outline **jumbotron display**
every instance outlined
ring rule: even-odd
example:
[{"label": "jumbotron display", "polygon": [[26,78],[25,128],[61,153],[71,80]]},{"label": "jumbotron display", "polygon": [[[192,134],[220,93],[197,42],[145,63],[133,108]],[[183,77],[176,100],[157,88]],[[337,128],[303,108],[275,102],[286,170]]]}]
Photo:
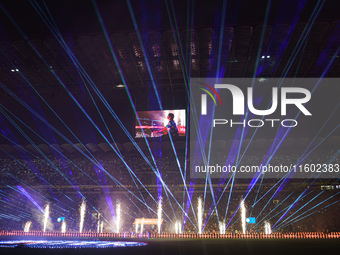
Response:
[{"label": "jumbotron display", "polygon": [[186,132],[186,113],[184,109],[179,109],[175,110],[151,111],[137,111],[135,130],[135,138],[152,137],[159,137],[170,134],[173,136],[185,136]]}]

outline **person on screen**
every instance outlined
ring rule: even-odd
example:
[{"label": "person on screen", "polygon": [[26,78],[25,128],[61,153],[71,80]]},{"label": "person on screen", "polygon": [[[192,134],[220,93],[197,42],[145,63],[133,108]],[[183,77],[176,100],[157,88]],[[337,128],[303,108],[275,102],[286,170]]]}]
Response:
[{"label": "person on screen", "polygon": [[167,118],[169,121],[167,125],[165,126],[167,127],[170,134],[170,135],[175,136],[179,135],[178,134],[178,129],[174,120],[174,115],[173,113],[169,113],[167,117]]}]

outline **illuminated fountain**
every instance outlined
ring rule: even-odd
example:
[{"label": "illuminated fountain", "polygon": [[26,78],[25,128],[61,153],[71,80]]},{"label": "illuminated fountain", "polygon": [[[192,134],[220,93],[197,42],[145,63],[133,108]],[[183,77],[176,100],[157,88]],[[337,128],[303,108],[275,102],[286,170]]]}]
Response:
[{"label": "illuminated fountain", "polygon": [[48,204],[46,204],[44,212],[44,216],[43,227],[43,232],[46,232],[48,221],[49,217],[50,205]]},{"label": "illuminated fountain", "polygon": [[241,216],[242,232],[244,234],[246,234],[246,210],[244,201],[242,198],[240,208]]},{"label": "illuminated fountain", "polygon": [[144,219],[143,217],[141,225],[140,234],[144,233],[143,232],[144,223]]},{"label": "illuminated fountain", "polygon": [[97,222],[97,233],[103,233],[104,221],[103,221],[100,213],[98,213]]},{"label": "illuminated fountain", "polygon": [[100,226],[100,233],[103,233],[104,223],[104,221],[101,221]]},{"label": "illuminated fountain", "polygon": [[135,232],[137,235],[138,231],[138,224],[136,222],[135,227]]},{"label": "illuminated fountain", "polygon": [[181,222],[180,221],[176,221],[175,224],[175,233],[177,234],[181,234],[182,232]]},{"label": "illuminated fountain", "polygon": [[24,232],[29,232],[30,230],[31,225],[32,227],[32,222],[31,221],[27,221],[25,224],[24,228]]},{"label": "illuminated fountain", "polygon": [[158,233],[159,235],[161,231],[162,217],[162,197],[160,197],[158,203],[158,223],[157,221],[158,229]]},{"label": "illuminated fountain", "polygon": [[265,234],[268,235],[272,234],[271,226],[269,222],[268,221],[264,221],[264,224]]},{"label": "illuminated fountain", "polygon": [[224,221],[222,222],[223,221],[219,221],[219,230],[220,234],[225,234],[225,231],[226,225]]},{"label": "illuminated fountain", "polygon": [[67,221],[63,220],[61,226],[61,233],[66,233],[66,222]]},{"label": "illuminated fountain", "polygon": [[121,205],[119,201],[117,201],[116,210],[116,219],[117,233],[120,233],[121,219]]},{"label": "illuminated fountain", "polygon": [[203,217],[203,206],[202,199],[200,196],[198,199],[198,210],[197,215],[198,213],[197,217],[198,223],[198,234],[202,234]]},{"label": "illuminated fountain", "polygon": [[97,222],[97,233],[100,233],[101,219],[101,215],[102,214],[98,213]]},{"label": "illuminated fountain", "polygon": [[84,224],[85,214],[86,208],[86,204],[85,200],[83,200],[81,205],[80,208],[80,220],[79,229],[79,233],[82,233]]}]

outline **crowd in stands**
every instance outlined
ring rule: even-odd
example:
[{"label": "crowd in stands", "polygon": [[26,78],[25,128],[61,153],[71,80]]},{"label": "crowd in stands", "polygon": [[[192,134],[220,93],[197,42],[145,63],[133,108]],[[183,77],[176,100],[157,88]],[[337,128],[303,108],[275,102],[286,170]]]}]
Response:
[{"label": "crowd in stands", "polygon": [[[209,181],[191,178],[189,169],[190,161],[181,152],[176,156],[159,152],[152,156],[128,155],[118,156],[112,153],[100,153],[93,155],[52,155],[41,157],[26,154],[21,157],[0,157],[1,177],[0,202],[2,207],[0,213],[0,230],[22,230],[29,219],[33,223],[32,230],[41,230],[45,204],[50,203],[49,230],[60,231],[61,223],[56,220],[64,216],[67,223],[67,231],[79,232],[79,208],[82,201],[86,201],[87,210],[84,227],[84,231],[96,232],[98,223],[104,220],[104,231],[111,232],[115,231],[116,202],[121,202],[122,214],[122,223],[120,232],[135,232],[133,223],[136,218],[157,218],[158,197],[162,196],[163,214],[162,232],[174,233],[174,222],[179,221],[183,224],[185,233],[197,233],[197,201],[200,196],[204,202],[203,223],[205,233],[219,233],[219,222],[224,221],[229,233],[240,233],[242,229],[239,209],[240,201],[244,199],[248,217],[256,217],[256,224],[247,224],[247,232],[252,233],[262,233],[264,220],[269,221],[277,232],[339,231],[340,225],[337,214],[340,208],[337,179],[299,179],[293,178],[288,181],[272,178],[259,178],[253,187],[251,178],[239,178],[213,179]],[[325,163],[331,160],[333,164],[339,164],[339,157],[329,152],[318,152],[304,159],[303,163]],[[295,164],[301,160],[301,154],[279,153],[270,159],[270,164]],[[259,165],[269,157],[259,151],[243,156],[238,165]],[[157,225],[146,226],[143,231],[157,233]],[[226,155],[218,155],[217,161],[225,162]],[[322,185],[332,187],[327,190],[321,190]]]}]

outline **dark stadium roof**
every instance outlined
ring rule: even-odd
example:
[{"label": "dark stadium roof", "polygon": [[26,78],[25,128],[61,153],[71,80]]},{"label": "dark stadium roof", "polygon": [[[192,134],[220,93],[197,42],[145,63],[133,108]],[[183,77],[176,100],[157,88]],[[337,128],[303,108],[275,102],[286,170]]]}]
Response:
[{"label": "dark stadium roof", "polygon": [[[201,77],[216,76],[217,54],[225,77],[253,77],[257,62],[261,67],[261,77],[280,77],[288,64],[290,66],[287,77],[319,77],[332,58],[335,58],[326,77],[339,77],[340,59],[335,53],[340,45],[339,26],[340,15],[335,1],[322,2],[318,15],[312,15],[318,1],[272,1],[269,7],[266,1],[227,1],[227,6],[225,20],[219,16],[224,1],[189,1],[193,9],[188,9],[187,1],[131,1],[133,11],[146,51],[155,83],[160,92],[163,109],[183,109],[187,107],[186,83],[188,78],[184,71],[183,60],[187,61],[191,77]],[[2,1],[0,11],[0,82],[9,90],[0,89],[0,103],[29,124],[27,113],[19,103],[13,100],[12,92],[27,102],[39,93],[48,105],[58,113],[68,113],[70,110],[65,98],[69,92],[78,100],[86,100],[81,96],[86,94],[87,100],[91,100],[82,83],[88,83],[83,80],[69,55],[64,50],[38,14],[39,7],[45,13],[52,23],[58,27],[58,31],[80,65],[113,108],[124,108],[124,104],[130,104],[126,92],[122,86],[124,77],[137,110],[151,109],[149,98],[153,88],[146,60],[128,8],[128,1],[96,1],[109,38],[105,38],[92,1],[31,1],[40,5],[33,5],[28,1]],[[297,2],[306,4],[295,23],[287,22],[293,18],[283,14]],[[118,69],[107,40],[111,42],[120,67]],[[299,53],[294,59],[290,59],[297,45],[301,45]],[[270,11],[266,25],[264,21],[267,7]],[[219,37],[222,31],[223,37],[219,55]],[[176,18],[176,24],[170,23],[169,15]],[[178,45],[182,45],[184,52],[178,53]],[[306,33],[305,41],[301,42],[301,36]],[[279,52],[285,43],[284,52]],[[263,54],[259,55],[261,44]],[[93,101],[100,100],[94,96]],[[44,102],[40,107],[46,107]],[[131,119],[129,125],[133,126]]]},{"label": "dark stadium roof", "polygon": [[[71,60],[53,36],[29,2],[20,2],[20,8],[14,1],[6,1],[3,5],[7,12],[27,36],[29,41],[25,40],[6,15],[2,14],[0,20],[1,28],[0,50],[7,56],[2,59],[0,69],[0,81],[11,89],[21,89],[21,93],[33,93],[21,77],[11,70],[19,70],[24,73],[28,81],[43,95],[59,96],[65,93],[49,69],[53,69],[72,93],[80,93],[79,76]],[[100,90],[113,96],[118,99],[122,89],[116,86],[122,83],[119,70],[113,59],[109,46],[103,33],[91,1],[47,1],[46,5],[65,40],[81,64]],[[184,105],[184,80],[180,61],[177,50],[174,46],[175,42],[165,4],[160,7],[153,1],[145,1],[141,6],[134,1],[133,8],[139,28],[143,32],[146,48],[156,83],[166,91],[166,95],[179,98],[177,104]],[[225,77],[252,77],[258,53],[267,1],[229,1],[225,23],[221,62],[226,68]],[[137,97],[144,97],[149,83],[151,82],[143,54],[127,5],[126,1],[98,1],[98,5],[117,56],[129,89]],[[205,1],[195,1],[193,25],[189,30],[186,18],[187,10],[185,1],[174,1],[174,8],[183,45],[188,35],[192,35],[192,45],[185,47],[186,55],[191,54],[191,77],[208,77],[216,66],[208,55],[219,46],[216,37],[216,8],[223,3],[217,0],[215,4]],[[301,14],[287,47],[277,64],[277,47],[282,47],[282,38],[286,37],[292,27],[285,22],[285,17],[280,17],[280,1],[272,1],[263,43],[266,48],[266,54],[271,58],[263,60],[266,66],[276,65],[276,69],[268,68],[262,72],[262,76],[280,77],[310,17],[316,1],[309,1]],[[309,34],[303,54],[296,58],[288,75],[300,77],[313,77],[320,76],[312,68],[319,57],[335,27],[340,16],[329,0],[324,4]],[[329,77],[338,77],[340,61],[336,60],[328,74]],[[157,26],[152,17],[142,17],[146,13],[160,16],[162,24]],[[1,100],[5,100],[7,92],[0,91]],[[38,50],[42,58],[32,49],[32,45]],[[228,12],[239,11],[233,15]],[[334,48],[339,46],[334,44]]]}]

